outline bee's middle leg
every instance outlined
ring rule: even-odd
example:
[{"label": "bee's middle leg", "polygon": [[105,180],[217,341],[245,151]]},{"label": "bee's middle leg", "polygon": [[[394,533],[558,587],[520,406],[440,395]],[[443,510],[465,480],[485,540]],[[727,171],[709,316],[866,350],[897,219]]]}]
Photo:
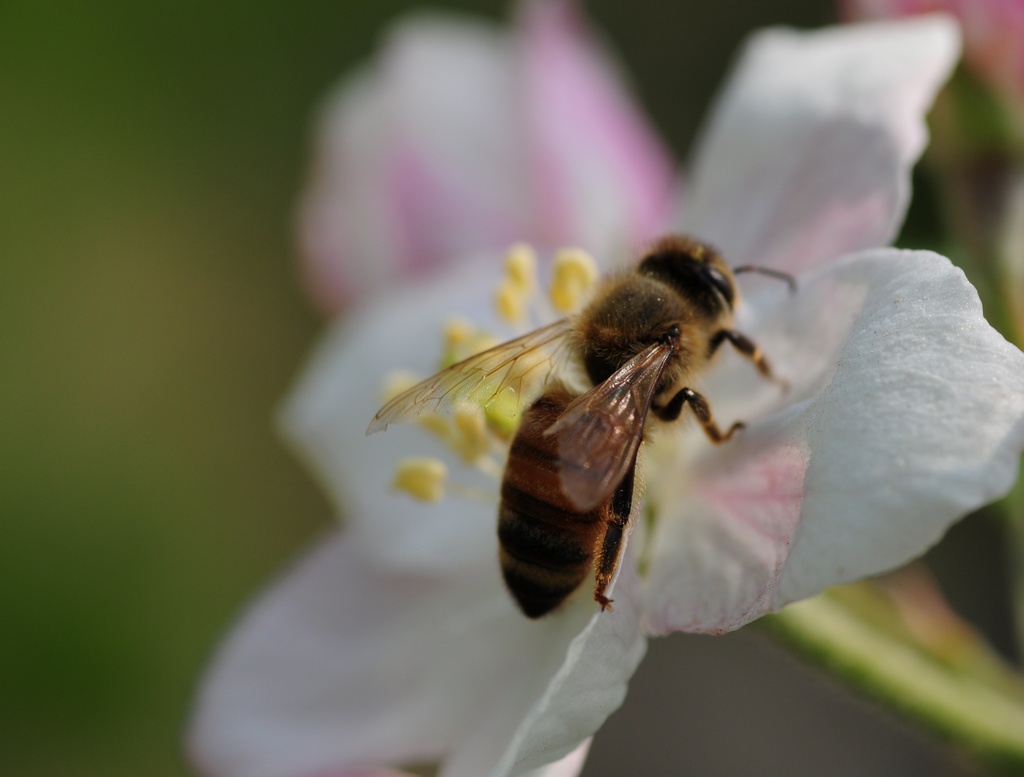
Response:
[{"label": "bee's middle leg", "polygon": [[724,442],[730,439],[734,433],[746,425],[741,422],[735,422],[724,434],[719,428],[713,417],[709,403],[702,395],[688,388],[683,388],[665,405],[661,407],[652,407],[652,411],[660,419],[664,421],[673,421],[678,419],[684,406],[688,404],[693,411],[709,439],[716,444]]},{"label": "bee's middle leg", "polygon": [[750,360],[761,374],[770,380],[785,384],[785,382],[776,378],[767,360],[761,350],[754,342],[744,335],[736,331],[723,329],[719,331],[712,337],[710,345],[710,354],[714,354],[724,341],[728,340],[739,353]]}]

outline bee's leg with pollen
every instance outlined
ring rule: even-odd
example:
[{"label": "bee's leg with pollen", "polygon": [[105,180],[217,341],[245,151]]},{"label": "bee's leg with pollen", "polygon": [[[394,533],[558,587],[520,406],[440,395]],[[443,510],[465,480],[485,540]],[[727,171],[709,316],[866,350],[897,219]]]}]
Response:
[{"label": "bee's leg with pollen", "polygon": [[608,527],[597,549],[595,556],[596,578],[594,597],[601,607],[602,611],[614,609],[610,606],[614,602],[603,594],[612,580],[620,560],[622,540],[625,534],[632,508],[637,453],[635,453],[627,474],[613,495],[609,508]]},{"label": "bee's leg with pollen", "polygon": [[682,388],[664,407],[652,407],[652,410],[658,418],[664,421],[673,421],[678,419],[684,405],[689,404],[709,439],[716,444],[729,440],[734,433],[746,425],[741,422],[736,422],[724,434],[719,428],[714,420],[710,407],[706,399],[701,395],[688,388]]},{"label": "bee's leg with pollen", "polygon": [[722,343],[727,340],[735,347],[740,354],[751,360],[761,374],[771,380],[777,380],[761,350],[754,342],[741,333],[731,330],[720,330],[712,338],[710,344],[710,354],[714,354]]}]

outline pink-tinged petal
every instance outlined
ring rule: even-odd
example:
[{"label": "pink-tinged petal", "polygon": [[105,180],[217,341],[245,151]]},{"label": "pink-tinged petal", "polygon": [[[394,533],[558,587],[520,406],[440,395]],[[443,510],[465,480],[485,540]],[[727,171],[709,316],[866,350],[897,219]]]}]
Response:
[{"label": "pink-tinged petal", "polygon": [[[350,772],[366,764],[421,762],[447,759],[440,773],[446,777],[477,777],[482,774],[521,774],[524,768],[498,768],[497,761],[521,722],[552,693],[550,686],[566,674],[563,664],[594,668],[596,691],[574,688],[586,701],[601,700],[608,673],[631,671],[639,657],[629,653],[630,663],[612,649],[602,656],[611,666],[578,657],[578,644],[615,640],[614,618],[599,613],[587,596],[578,597],[555,616],[531,622],[516,611],[501,583],[496,561],[488,574],[472,570],[438,576],[385,570],[367,560],[351,537],[339,533],[314,550],[250,609],[213,662],[201,688],[188,736],[191,758],[201,773],[218,777],[289,777]],[[572,726],[561,752],[574,750],[589,733]],[[570,774],[582,755],[578,754],[552,773]]]},{"label": "pink-tinged petal", "polygon": [[897,22],[844,26],[811,33],[774,30],[757,34],[748,44],[699,144],[683,222],[687,230],[717,245],[731,263],[769,265],[796,272],[851,251],[890,243],[902,222],[910,195],[910,170],[926,143],[925,112],[954,64],[959,49],[955,23],[945,17],[931,17]]},{"label": "pink-tinged petal", "polygon": [[855,20],[864,19],[878,19],[893,18],[947,10],[951,0],[842,0],[839,4],[842,16],[847,19]]},{"label": "pink-tinged petal", "polygon": [[[802,279],[798,295],[784,305],[778,297],[751,298],[752,321],[774,319],[792,342],[790,350],[771,355],[793,385],[784,399],[759,403],[742,435],[714,450],[694,433],[685,435],[659,465],[659,477],[648,495],[659,509],[648,576],[648,628],[656,634],[674,630],[719,632],[736,628],[761,614],[834,585],[890,569],[922,553],[959,517],[1007,492],[1014,480],[1024,440],[1024,356],[985,322],[975,290],[948,260],[929,253],[882,250],[855,256]],[[725,375],[716,377],[715,407],[729,384]],[[832,321],[837,325],[821,329],[806,326],[807,320]],[[673,466],[691,474],[674,479],[663,477]],[[744,364],[721,364],[722,371],[738,375]],[[742,407],[741,398],[731,396],[732,407]]]},{"label": "pink-tinged petal", "polygon": [[[730,443],[730,449],[704,450],[704,460],[692,467],[687,477],[661,479],[649,498],[666,507],[660,511],[649,560],[647,615],[644,626],[649,633],[659,635],[674,631],[721,633],[737,628],[764,611],[766,599],[778,582],[800,514],[808,453],[798,440],[785,435],[778,425],[754,427]],[[707,445],[701,441],[691,438],[690,445]]]},{"label": "pink-tinged petal", "polygon": [[299,235],[305,276],[311,294],[329,313],[353,298],[360,298],[401,276],[420,276],[474,248],[499,247],[530,237],[529,210],[531,206],[516,97],[512,41],[495,27],[453,18],[424,17],[405,22],[392,31],[376,66],[346,80],[326,102],[318,127],[310,181],[299,205]]},{"label": "pink-tinged petal", "polygon": [[523,34],[520,54],[523,76],[525,129],[538,219],[550,243],[579,244],[592,251],[625,255],[664,232],[671,216],[675,184],[672,158],[630,96],[609,57],[598,46],[574,3],[563,0],[537,0],[524,4],[522,22]]},{"label": "pink-tinged petal", "polygon": [[954,14],[962,24],[964,37],[964,59],[970,67],[1015,103],[1024,98],[1024,5],[1018,0],[847,0],[839,4],[845,19],[880,19],[910,16],[940,11]]},{"label": "pink-tinged petal", "polygon": [[1022,112],[1021,103],[1024,99],[1024,5],[1017,0],[989,0],[985,3],[974,0],[954,0],[951,9],[962,22],[965,39],[965,57],[970,64],[1009,99],[1018,112]]},{"label": "pink-tinged petal", "polygon": [[[380,561],[408,569],[437,570],[492,563],[495,556],[487,550],[494,542],[499,484],[465,465],[434,437],[415,424],[396,424],[386,431],[368,436],[365,429],[383,402],[382,392],[388,375],[397,370],[411,370],[424,378],[438,370],[443,352],[443,328],[452,317],[462,317],[500,336],[507,332],[496,323],[489,304],[501,263],[489,258],[415,286],[400,287],[353,312],[327,330],[286,401],[281,417],[282,432],[311,468],[366,551]],[[424,504],[392,489],[395,467],[403,458],[426,455],[442,458],[454,480],[479,490],[484,498],[474,500],[448,497],[435,504]]]},{"label": "pink-tinged petal", "polygon": [[300,202],[298,221],[303,271],[311,296],[329,313],[399,277],[421,277],[470,253],[503,248],[519,239],[548,247],[578,243],[603,252],[623,250],[658,233],[669,220],[673,180],[671,158],[644,121],[615,72],[610,60],[590,42],[570,3],[527,3],[518,28],[508,31],[451,17],[413,19],[393,29],[375,66],[347,79],[323,106],[309,182]]}]

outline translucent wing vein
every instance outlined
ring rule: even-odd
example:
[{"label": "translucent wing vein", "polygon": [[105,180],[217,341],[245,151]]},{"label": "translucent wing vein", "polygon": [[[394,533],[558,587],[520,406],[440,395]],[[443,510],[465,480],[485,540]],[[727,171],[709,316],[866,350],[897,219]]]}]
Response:
[{"label": "translucent wing vein", "polygon": [[673,352],[667,344],[654,344],[635,356],[601,384],[572,401],[545,434],[558,434],[558,447],[561,464],[559,479],[562,490],[581,511],[593,509],[607,499],[622,481],[633,462],[643,435],[645,421],[663,370]]},{"label": "translucent wing vein", "polygon": [[561,370],[567,357],[567,336],[572,330],[572,323],[566,318],[552,324],[496,346],[466,359],[413,386],[384,405],[373,418],[367,430],[367,435],[385,429],[392,423],[412,420],[425,413],[446,414],[463,404],[484,407],[497,396],[511,391],[521,404],[532,395],[538,394]]}]

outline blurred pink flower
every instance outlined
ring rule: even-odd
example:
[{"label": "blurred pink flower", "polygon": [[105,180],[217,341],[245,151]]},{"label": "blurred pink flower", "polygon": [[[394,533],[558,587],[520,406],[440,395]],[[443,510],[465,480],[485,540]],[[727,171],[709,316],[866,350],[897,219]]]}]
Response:
[{"label": "blurred pink flower", "polygon": [[[284,430],[320,478],[347,522],[258,599],[219,652],[201,689],[189,735],[190,753],[203,773],[225,777],[303,777],[372,764],[438,763],[442,777],[577,774],[590,737],[621,702],[650,635],[678,630],[720,633],[824,588],[897,566],[933,544],[955,519],[1010,489],[1024,442],[1024,356],[986,325],[974,290],[948,261],[934,254],[879,248],[893,239],[909,200],[909,170],[927,142],[922,117],[957,56],[956,32],[942,19],[847,27],[806,34],[777,29],[753,36],[716,105],[695,153],[682,214],[663,222],[672,173],[661,152],[639,151],[652,137],[631,111],[610,71],[581,35],[566,35],[566,5],[532,3],[510,35],[464,22],[423,18],[397,28],[380,70],[361,77],[342,98],[369,105],[365,159],[353,135],[349,154],[367,164],[363,181],[384,181],[394,156],[377,154],[389,123],[374,113],[407,51],[424,57],[393,111],[419,119],[411,143],[433,180],[473,182],[465,201],[437,195],[445,220],[412,218],[399,229],[390,219],[393,190],[372,191],[348,213],[332,185],[312,186],[305,203],[306,230],[329,234],[330,213],[339,213],[347,241],[366,230],[367,254],[348,248],[321,260],[362,296],[405,266],[370,265],[395,230],[410,244],[429,246],[432,271],[421,283],[394,283],[330,328],[284,408]],[[525,620],[503,588],[496,559],[495,504],[450,498],[437,505],[415,505],[389,488],[395,461],[430,441],[411,426],[364,438],[385,374],[397,366],[433,371],[436,333],[456,311],[493,332],[501,329],[488,302],[497,274],[495,251],[507,237],[583,244],[605,261],[668,225],[716,243],[733,264],[759,263],[800,274],[798,295],[751,278],[737,326],[755,336],[791,389],[785,394],[733,354],[724,354],[702,386],[721,420],[745,419],[744,434],[716,449],[684,423],[662,429],[645,448],[648,522],[637,521],[614,589],[615,611],[598,613],[588,591],[540,622]],[[524,83],[539,64],[551,82],[523,104],[520,89],[450,90],[437,81],[479,70],[499,84]],[[434,185],[399,189],[409,213],[433,213]],[[510,232],[482,229],[481,213],[517,214]],[[525,146],[534,151],[540,126],[547,153],[523,163]],[[482,102],[491,118],[477,116],[457,95]],[[591,123],[624,121],[629,131],[598,130]],[[425,75],[430,51],[449,65]],[[565,101],[594,108],[585,121]],[[460,465],[450,450],[438,450],[453,471]],[[547,40],[550,48],[523,46],[526,40]],[[446,266],[441,256],[465,248]]]},{"label": "blurred pink flower", "polygon": [[955,15],[962,25],[964,38],[964,58],[967,64],[1016,107],[1017,112],[1024,111],[1024,3],[1020,0],[840,0],[842,11],[845,17],[852,20],[897,18],[933,12],[946,12]]}]

